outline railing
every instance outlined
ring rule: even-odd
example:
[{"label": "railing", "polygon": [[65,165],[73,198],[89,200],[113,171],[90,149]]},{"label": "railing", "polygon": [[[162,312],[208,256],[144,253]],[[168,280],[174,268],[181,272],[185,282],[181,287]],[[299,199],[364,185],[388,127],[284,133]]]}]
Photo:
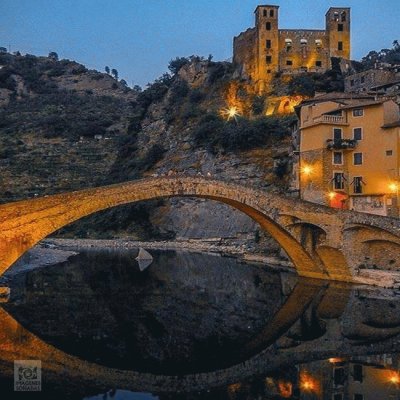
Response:
[{"label": "railing", "polygon": [[357,147],[357,140],[349,139],[330,139],[328,140],[327,141],[327,149],[330,150],[351,150]]},{"label": "railing", "polygon": [[324,115],[314,118],[314,123],[321,123],[340,124],[345,124],[347,123],[346,118],[342,116],[330,115]]}]

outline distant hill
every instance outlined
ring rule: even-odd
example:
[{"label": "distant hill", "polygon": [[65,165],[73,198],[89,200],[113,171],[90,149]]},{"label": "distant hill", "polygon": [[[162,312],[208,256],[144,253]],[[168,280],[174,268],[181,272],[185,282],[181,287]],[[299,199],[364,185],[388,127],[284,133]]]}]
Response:
[{"label": "distant hill", "polygon": [[[169,66],[171,72],[162,76],[143,90],[128,88],[125,83],[108,74],[86,69],[83,65],[67,60],[58,61],[56,57],[40,57],[2,53],[0,57],[0,174],[1,201],[5,202],[155,175],[180,174],[207,175],[282,193],[288,191],[291,146],[290,125],[295,118],[290,115],[264,117],[270,98],[256,95],[247,82],[239,81],[231,64],[194,56],[172,60]],[[165,200],[121,207],[91,216],[63,230],[60,234],[83,237],[111,237],[120,236],[137,238],[210,237],[234,238],[241,243],[270,242],[248,218],[224,205],[196,200]],[[338,80],[335,72],[328,77],[312,77],[313,82]],[[301,82],[291,89],[293,94],[304,89]],[[289,87],[282,81],[278,88],[285,94]]]}]

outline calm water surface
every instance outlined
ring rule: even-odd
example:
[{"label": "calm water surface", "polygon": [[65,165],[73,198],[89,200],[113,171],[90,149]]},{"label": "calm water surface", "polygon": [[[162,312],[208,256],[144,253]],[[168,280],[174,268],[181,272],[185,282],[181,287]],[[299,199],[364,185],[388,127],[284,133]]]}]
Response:
[{"label": "calm water surface", "polygon": [[134,258],[138,251],[92,251],[82,253],[65,263],[16,274],[10,274],[11,299],[0,307],[0,388],[5,398],[19,398],[20,393],[13,391],[14,373],[14,360],[42,360],[42,392],[25,392],[23,398],[88,399],[286,399],[372,400],[400,399],[400,357],[400,294],[393,291],[369,289],[319,281],[299,279],[293,274],[272,271],[259,266],[242,263],[233,258],[194,253],[166,251],[160,252],[152,251],[154,262],[141,273]]}]

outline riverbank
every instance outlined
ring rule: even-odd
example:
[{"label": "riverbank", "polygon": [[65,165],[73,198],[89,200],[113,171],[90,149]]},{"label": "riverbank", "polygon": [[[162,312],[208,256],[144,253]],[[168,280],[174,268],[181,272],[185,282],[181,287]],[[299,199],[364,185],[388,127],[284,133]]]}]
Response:
[{"label": "riverbank", "polygon": [[138,249],[140,246],[146,249],[165,250],[176,250],[198,252],[223,255],[228,255],[236,257],[245,261],[278,267],[286,270],[294,268],[292,263],[280,257],[268,256],[247,252],[246,246],[236,246],[221,244],[216,240],[212,239],[209,240],[205,239],[191,239],[183,241],[137,241],[122,239],[110,239],[106,240],[100,239],[54,239],[50,238],[41,242],[41,247],[66,251],[76,251],[90,249],[102,249],[106,248],[113,249]]}]

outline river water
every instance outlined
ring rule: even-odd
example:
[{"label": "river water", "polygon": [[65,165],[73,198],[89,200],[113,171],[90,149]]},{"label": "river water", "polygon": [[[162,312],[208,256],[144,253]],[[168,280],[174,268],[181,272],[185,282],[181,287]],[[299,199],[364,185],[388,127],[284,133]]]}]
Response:
[{"label": "river water", "polygon": [[[63,263],[9,275],[10,300],[0,306],[0,390],[3,398],[78,399],[288,399],[371,400],[400,399],[400,312],[400,294],[394,291],[312,280],[300,279],[292,273],[275,271],[267,267],[241,262],[234,258],[196,253],[168,251],[151,251],[155,261],[141,273],[135,258],[137,251],[88,250]],[[25,378],[40,381],[40,391],[21,392],[13,390],[15,382]],[[34,360],[32,365],[21,361],[14,365],[14,360]]]}]

